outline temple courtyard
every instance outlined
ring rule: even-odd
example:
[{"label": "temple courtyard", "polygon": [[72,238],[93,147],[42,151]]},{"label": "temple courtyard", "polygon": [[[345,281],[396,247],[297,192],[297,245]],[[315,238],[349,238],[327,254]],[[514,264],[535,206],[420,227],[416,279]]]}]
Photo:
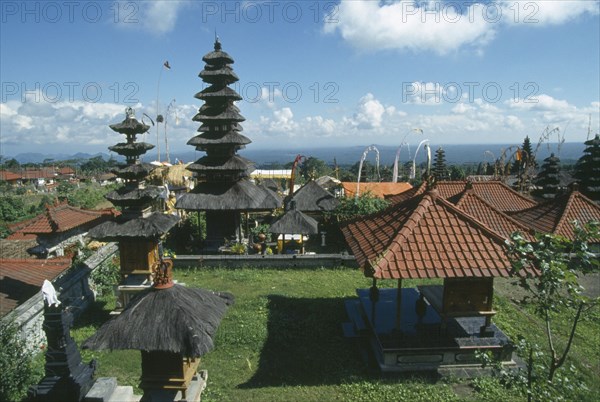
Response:
[{"label": "temple courtyard", "polygon": [[[381,375],[374,355],[359,352],[361,340],[345,337],[343,327],[348,318],[345,304],[357,298],[356,289],[368,289],[372,281],[357,273],[355,268],[310,269],[220,268],[177,268],[174,273],[177,280],[189,286],[230,292],[236,295],[236,301],[223,320],[216,337],[214,350],[201,359],[200,368],[208,371],[208,386],[202,395],[203,401],[242,400],[268,401],[273,400],[428,400],[432,401],[471,400],[520,400],[518,396],[500,385],[492,377],[468,378],[429,371],[414,373],[392,373]],[[494,282],[494,307],[497,312],[492,321],[492,328],[497,327],[513,341],[521,334],[540,345],[544,344],[543,322],[534,315],[532,306],[520,303],[511,279],[497,278]],[[591,389],[574,389],[570,395],[577,400],[588,400],[600,394],[600,385],[597,380],[600,374],[597,325],[592,321],[582,322],[566,366],[574,365],[578,377]],[[138,386],[141,372],[139,351],[102,352],[82,350],[83,359],[98,358],[98,377],[117,376],[120,385]],[[74,327],[71,333],[79,345],[90,336],[107,320],[115,302],[113,295],[99,299]],[[415,308],[407,302],[404,308],[403,327],[414,328],[414,333],[403,334],[406,339],[415,342],[418,331],[438,331],[436,314],[428,308],[420,328],[409,313]],[[442,284],[436,281],[404,280],[403,296],[415,299],[416,286]],[[395,294],[396,282],[383,280],[378,283],[380,295]],[[463,342],[479,342],[479,321],[473,323],[469,336],[461,336]],[[447,333],[458,330],[449,323]],[[567,334],[566,319],[561,332]],[[393,333],[388,327],[384,332]]]}]

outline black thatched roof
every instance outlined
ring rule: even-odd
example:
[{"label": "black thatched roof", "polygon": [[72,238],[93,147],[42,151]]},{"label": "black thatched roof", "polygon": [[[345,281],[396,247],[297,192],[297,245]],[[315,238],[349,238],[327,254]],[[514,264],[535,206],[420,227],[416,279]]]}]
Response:
[{"label": "black thatched roof", "polygon": [[208,156],[208,155],[199,159],[194,163],[188,166],[187,169],[191,171],[214,170],[248,171],[249,174],[253,169],[254,163],[251,161],[238,155],[228,156]]},{"label": "black thatched roof", "polygon": [[194,188],[193,192],[182,195],[175,205],[178,209],[207,211],[216,210],[261,211],[271,210],[282,206],[282,200],[273,192],[258,186],[247,180],[241,180],[233,183],[229,182],[208,182],[200,183]]},{"label": "black thatched roof", "polygon": [[296,208],[301,211],[308,212],[313,212],[330,211],[336,208],[340,201],[337,199],[330,193],[317,184],[314,180],[311,180],[293,194],[291,200],[296,202]]},{"label": "black thatched roof", "polygon": [[194,97],[201,100],[205,100],[209,98],[225,98],[233,100],[242,100],[243,98],[234,90],[228,87],[223,87],[216,85],[211,85],[210,87],[206,88],[200,92],[197,93]]},{"label": "black thatched roof", "polygon": [[224,134],[220,133],[204,133],[191,138],[187,143],[187,145],[192,145],[198,147],[209,145],[231,144],[240,145],[247,145],[252,141],[247,137],[238,133],[237,131],[231,130]]},{"label": "black thatched roof", "polygon": [[120,123],[109,125],[110,128],[115,131],[122,134],[141,134],[149,130],[150,126],[140,122],[134,117],[127,117]]},{"label": "black thatched roof", "polygon": [[304,214],[296,209],[290,209],[276,221],[271,225],[269,231],[273,233],[286,234],[318,234],[318,222],[314,219]]},{"label": "black thatched roof", "polygon": [[214,292],[197,288],[189,288],[177,284],[170,288],[157,290],[153,288],[143,291],[130,302],[121,314],[107,322],[91,337],[84,342],[83,347],[98,350],[130,349],[148,351],[162,351],[178,353],[186,357],[200,357],[214,348],[213,338],[228,307],[233,304],[234,298],[231,294]]},{"label": "black thatched roof", "polygon": [[160,196],[163,190],[163,189],[156,186],[148,186],[142,189],[136,188],[132,189],[127,187],[123,187],[106,194],[105,198],[113,203],[113,204],[121,206],[135,206],[148,203],[154,200]]},{"label": "black thatched roof", "polygon": [[90,237],[96,239],[104,241],[117,241],[129,238],[157,238],[168,232],[179,220],[179,216],[165,214],[156,212],[147,217],[142,217],[124,221],[111,221],[103,223],[91,229],[88,233]]},{"label": "black thatched roof", "polygon": [[111,171],[119,177],[125,179],[136,179],[144,177],[157,168],[157,167],[148,163],[137,163],[130,165],[125,165],[117,169]]},{"label": "black thatched roof", "polygon": [[109,146],[108,149],[121,155],[128,156],[137,156],[141,155],[145,153],[149,150],[154,148],[155,146],[151,144],[143,142],[137,142],[135,143],[119,143],[113,146]]}]

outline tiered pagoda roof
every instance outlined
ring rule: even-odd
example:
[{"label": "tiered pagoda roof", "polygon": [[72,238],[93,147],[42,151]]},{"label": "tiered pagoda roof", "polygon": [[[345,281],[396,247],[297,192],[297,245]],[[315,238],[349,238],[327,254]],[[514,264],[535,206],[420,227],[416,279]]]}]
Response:
[{"label": "tiered pagoda roof", "polygon": [[132,109],[127,107],[126,117],[121,123],[110,125],[110,129],[126,136],[126,142],[109,147],[109,149],[126,158],[126,163],[112,172],[125,181],[125,186],[109,193],[104,197],[114,204],[123,208],[123,214],[115,221],[107,222],[94,228],[89,232],[91,237],[104,240],[117,240],[123,238],[158,238],[175,225],[178,220],[176,216],[166,216],[160,212],[150,213],[150,204],[161,195],[162,190],[156,186],[145,186],[145,177],[156,167],[151,164],[140,162],[140,157],[155,146],[144,142],[136,142],[137,135],[142,134],[149,130],[149,126],[137,120]]},{"label": "tiered pagoda roof", "polygon": [[192,145],[207,154],[186,168],[195,173],[198,183],[192,192],[184,195],[178,201],[175,207],[187,210],[222,211],[245,211],[274,209],[282,205],[279,197],[250,182],[249,175],[254,169],[253,162],[236,154],[243,148],[252,141],[242,134],[241,122],[245,120],[234,102],[243,99],[236,91],[227,86],[239,80],[231,66],[234,62],[233,58],[222,50],[221,44],[217,38],[213,51],[204,56],[205,67],[198,76],[209,86],[194,96],[205,102],[192,120],[202,123],[198,130],[199,134],[188,141],[188,145]]}]

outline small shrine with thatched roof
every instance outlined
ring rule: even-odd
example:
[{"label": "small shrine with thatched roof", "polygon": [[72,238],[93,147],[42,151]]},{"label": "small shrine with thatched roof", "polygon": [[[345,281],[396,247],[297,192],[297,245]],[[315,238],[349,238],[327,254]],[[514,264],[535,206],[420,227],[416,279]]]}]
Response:
[{"label": "small shrine with thatched roof", "polygon": [[214,337],[227,308],[234,303],[234,295],[187,287],[173,283],[171,269],[172,265],[171,261],[162,262],[155,273],[153,286],[136,295],[122,312],[108,321],[91,337],[84,342],[83,347],[98,350],[118,350],[127,349],[140,350],[142,357],[142,370],[140,388],[145,392],[141,400],[150,401],[200,401],[200,395],[206,384],[206,371],[198,376],[199,358],[214,348]]},{"label": "small shrine with thatched roof", "polygon": [[[447,367],[480,365],[474,354],[475,350],[490,351],[506,365],[512,365],[512,344],[502,331],[493,324],[493,278],[511,276],[511,264],[504,248],[506,237],[489,228],[480,221],[439,196],[435,188],[396,204],[377,214],[347,222],[342,227],[342,231],[365,276],[372,278],[373,286],[369,289],[357,289],[358,299],[348,301],[346,306],[351,322],[344,326],[347,336],[363,336],[369,339],[381,371],[434,370]],[[416,288],[402,288],[404,279],[443,280],[443,285],[423,285]],[[377,280],[397,280],[397,289],[378,289]],[[506,219],[505,226],[518,227],[518,223],[503,215],[496,215],[495,220]]]},{"label": "small shrine with thatched roof", "polygon": [[250,174],[254,169],[253,162],[238,155],[237,151],[243,148],[252,141],[240,133],[242,129],[240,123],[245,120],[235,102],[243,98],[228,86],[240,80],[231,67],[234,62],[233,58],[222,50],[221,44],[217,38],[214,45],[214,50],[203,57],[206,66],[198,75],[209,86],[194,96],[205,102],[192,120],[202,123],[198,130],[200,134],[190,139],[187,144],[207,154],[188,167],[195,175],[197,183],[192,191],[181,196],[176,203],[176,208],[192,211],[206,211],[206,239],[203,250],[215,251],[227,240],[235,239],[241,242],[242,238],[241,223],[241,213],[273,210],[281,206],[282,200],[273,192],[250,181]]},{"label": "small shrine with thatched roof", "polygon": [[136,119],[132,108],[127,108],[125,120],[117,124],[110,125],[111,129],[126,136],[126,142],[116,144],[108,149],[126,157],[126,163],[113,172],[125,181],[125,186],[107,194],[106,198],[114,204],[122,208],[122,214],[116,219],[97,226],[88,232],[91,237],[98,240],[118,242],[120,263],[121,281],[119,288],[119,304],[124,307],[133,293],[150,286],[151,276],[160,258],[159,245],[161,239],[179,220],[178,216],[164,214],[152,210],[152,203],[160,196],[162,191],[159,187],[146,185],[145,178],[155,167],[150,164],[140,162],[140,157],[154,146],[143,142],[136,142],[136,136],[145,133],[150,127]]}]

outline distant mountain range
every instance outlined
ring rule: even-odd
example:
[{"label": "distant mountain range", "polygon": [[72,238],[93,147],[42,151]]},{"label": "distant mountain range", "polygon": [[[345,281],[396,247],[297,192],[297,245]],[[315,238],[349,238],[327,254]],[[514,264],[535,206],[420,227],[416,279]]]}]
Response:
[{"label": "distant mountain range", "polygon": [[[351,146],[345,147],[282,149],[254,149],[251,144],[248,149],[240,151],[241,155],[253,161],[258,165],[283,164],[294,161],[297,154],[315,157],[331,165],[336,160],[339,165],[352,165],[360,160],[366,146]],[[451,164],[476,163],[493,160],[500,157],[504,149],[509,148],[507,144],[450,144],[442,146],[445,151],[446,161]],[[103,153],[90,154],[86,153],[77,153],[72,155],[60,154],[22,153],[13,157],[20,163],[40,163],[48,159],[56,161],[79,159],[86,159],[101,156],[108,161],[110,155]],[[563,143],[559,156],[563,163],[573,163],[581,157],[585,146],[581,143]],[[203,152],[185,150],[170,152],[171,162],[178,160],[186,162],[194,161],[203,156]],[[376,145],[380,155],[380,163],[389,165],[394,162],[397,147]],[[552,152],[556,153],[557,144],[543,144],[539,149],[536,157],[539,163]],[[414,158],[415,146],[411,146],[410,158],[407,149],[403,148],[400,157],[401,162],[406,162]],[[416,160],[422,161],[426,158],[421,150]],[[372,151],[367,158],[371,163],[376,159]],[[144,157],[145,161],[151,161],[153,154],[151,152]],[[439,145],[435,144],[432,147],[432,159]],[[118,160],[123,160],[120,156],[112,154]],[[507,159],[511,155],[505,155]]]}]

